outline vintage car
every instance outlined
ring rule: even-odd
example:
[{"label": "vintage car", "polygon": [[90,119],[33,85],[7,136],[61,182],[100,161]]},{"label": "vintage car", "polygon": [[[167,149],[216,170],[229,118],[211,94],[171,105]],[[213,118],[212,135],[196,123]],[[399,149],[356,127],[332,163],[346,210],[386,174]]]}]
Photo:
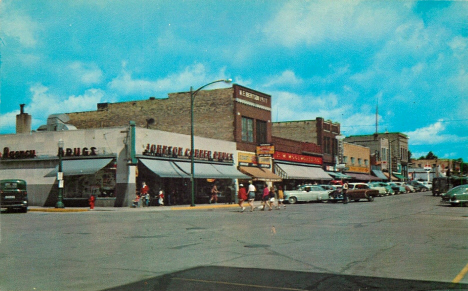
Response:
[{"label": "vintage car", "polygon": [[379,191],[379,196],[382,196],[389,195],[389,189],[381,184],[380,182],[370,182],[368,184],[371,189],[375,189]]},{"label": "vintage car", "polygon": [[468,205],[468,184],[464,184],[453,188],[446,192],[446,193],[442,194],[442,200],[441,202],[445,203],[449,203],[453,206],[464,205]]},{"label": "vintage car", "polygon": [[[374,201],[374,197],[379,196],[379,191],[375,189],[371,189],[366,183],[348,183],[347,199],[346,203],[351,200],[356,201],[356,202],[362,199],[366,199],[370,202]],[[342,192],[341,188],[330,194],[329,201],[333,202],[342,201],[343,199]]]},{"label": "vintage car", "polygon": [[330,191],[328,192],[330,193],[336,190],[338,188],[334,185],[320,184],[319,186],[325,189],[326,190]]},{"label": "vintage car", "polygon": [[299,202],[322,201],[327,201],[329,198],[329,190],[327,190],[318,185],[303,185],[294,190],[288,190],[284,191],[284,200],[292,204]]},{"label": "vintage car", "polygon": [[28,211],[28,201],[27,186],[26,181],[18,179],[10,179],[6,180],[0,180],[0,198],[1,208],[7,208],[7,210],[13,210],[15,209],[25,213]]},{"label": "vintage car", "polygon": [[429,191],[429,188],[420,182],[415,180],[408,182],[409,186],[410,185],[418,192],[422,192]]},{"label": "vintage car", "polygon": [[394,190],[395,194],[399,194],[406,193],[406,191],[407,191],[405,187],[399,185],[394,182],[388,183],[392,188]]}]

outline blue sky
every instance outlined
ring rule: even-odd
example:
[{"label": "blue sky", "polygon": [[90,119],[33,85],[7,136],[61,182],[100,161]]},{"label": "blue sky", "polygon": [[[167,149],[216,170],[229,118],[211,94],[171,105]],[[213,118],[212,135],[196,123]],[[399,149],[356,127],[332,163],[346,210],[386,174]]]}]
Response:
[{"label": "blue sky", "polygon": [[188,91],[220,78],[232,78],[233,82],[272,95],[273,121],[310,120],[320,117],[341,123],[344,135],[371,134],[375,132],[376,106],[378,101],[379,131],[402,132],[410,136],[410,150],[417,158],[432,151],[441,158],[468,158],[468,1],[288,1],[274,0],[155,1],[77,0],[72,1],[18,0],[3,0],[0,4],[1,97],[0,110],[0,133],[13,133],[20,103],[26,104],[25,111],[33,116],[33,130],[45,123],[49,114],[95,110],[97,103],[146,99],[151,96],[164,99],[171,92]]}]

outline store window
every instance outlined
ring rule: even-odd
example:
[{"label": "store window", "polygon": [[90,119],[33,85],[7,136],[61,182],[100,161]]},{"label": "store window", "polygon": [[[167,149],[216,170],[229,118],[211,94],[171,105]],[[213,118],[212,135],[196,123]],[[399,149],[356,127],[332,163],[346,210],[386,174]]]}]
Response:
[{"label": "store window", "polygon": [[256,141],[258,144],[267,143],[267,122],[261,120],[257,120],[256,123]]},{"label": "store window", "polygon": [[245,117],[242,117],[242,141],[249,142],[254,142],[253,137],[253,119]]}]

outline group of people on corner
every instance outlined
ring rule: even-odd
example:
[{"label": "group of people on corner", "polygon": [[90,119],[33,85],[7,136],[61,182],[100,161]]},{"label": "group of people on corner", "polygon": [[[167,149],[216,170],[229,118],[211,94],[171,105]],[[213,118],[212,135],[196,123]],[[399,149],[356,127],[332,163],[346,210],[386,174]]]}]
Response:
[{"label": "group of people on corner", "polygon": [[[133,202],[132,207],[137,207],[144,206],[148,207],[150,204],[151,196],[150,198],[149,190],[150,190],[148,185],[144,182],[142,182],[142,186],[139,192],[138,194],[137,192],[135,199],[131,202]],[[163,190],[160,190],[157,196],[154,197],[158,199],[158,205],[160,206],[164,206],[164,194]]]},{"label": "group of people on corner", "polygon": [[[265,185],[261,200],[261,207],[258,208],[263,211],[267,206],[269,211],[273,209],[275,201],[277,201],[276,209],[280,210],[282,206],[283,208],[287,207],[283,203],[284,198],[283,191],[282,187],[279,185],[277,189],[275,185],[269,187],[266,183]],[[250,212],[254,211],[254,207],[253,203],[255,199],[256,188],[250,180],[248,185],[247,190],[242,183],[239,186],[239,190],[238,195],[239,205],[241,208],[241,212],[245,211],[244,203],[246,200],[250,208]]]}]

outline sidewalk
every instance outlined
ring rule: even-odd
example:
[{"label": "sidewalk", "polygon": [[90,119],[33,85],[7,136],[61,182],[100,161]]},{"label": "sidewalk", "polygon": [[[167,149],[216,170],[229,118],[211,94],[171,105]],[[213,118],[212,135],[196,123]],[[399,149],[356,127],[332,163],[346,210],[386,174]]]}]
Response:
[{"label": "sidewalk", "polygon": [[[27,211],[38,212],[72,212],[105,211],[147,211],[151,212],[156,211],[183,210],[204,210],[209,209],[232,208],[236,208],[240,210],[239,205],[234,203],[230,204],[218,203],[220,204],[200,204],[193,207],[189,205],[183,205],[161,206],[140,207],[136,208],[130,207],[96,207],[92,210],[89,209],[89,207],[77,207],[55,208],[51,207],[29,206]],[[260,201],[256,201],[253,206],[257,207],[260,206]],[[248,208],[247,202],[243,205]]]}]

